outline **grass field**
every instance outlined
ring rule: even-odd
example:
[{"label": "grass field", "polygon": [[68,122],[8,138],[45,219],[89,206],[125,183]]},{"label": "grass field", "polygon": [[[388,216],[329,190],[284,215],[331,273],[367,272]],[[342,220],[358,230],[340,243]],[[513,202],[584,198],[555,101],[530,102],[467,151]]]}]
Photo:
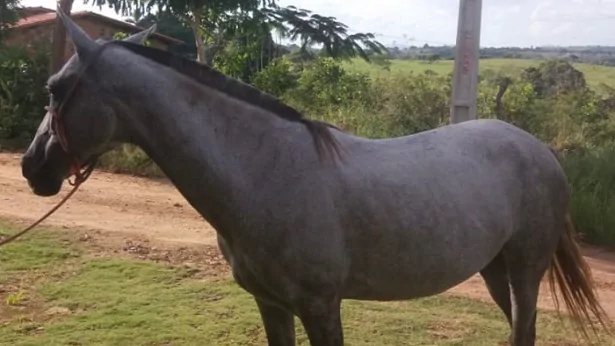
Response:
[{"label": "grass field", "polygon": [[[216,278],[208,277],[198,270],[160,264],[127,256],[103,255],[76,239],[74,234],[40,230],[0,250],[0,345],[218,345],[266,345],[265,335],[255,306],[249,295],[237,287],[228,277]],[[440,296],[403,303],[379,303],[346,301],[342,307],[347,345],[502,345],[509,328],[494,305],[465,299]],[[541,313],[539,320],[539,345],[588,345],[573,335],[552,313]],[[298,345],[309,345],[302,329],[297,323]],[[595,345],[615,345],[613,341]]]},{"label": "grass field", "polygon": [[[376,65],[371,65],[358,58],[349,63],[344,66],[349,70],[369,73],[373,76],[385,76],[389,74],[407,73],[411,71],[415,73],[421,73],[427,70],[431,70],[439,74],[445,74],[453,71],[453,60],[448,60],[440,61],[433,63],[422,62],[417,60],[391,60],[390,72]],[[588,84],[592,87],[596,88],[602,83],[615,88],[615,67],[603,66],[580,63],[576,63],[572,65],[584,74]],[[530,66],[537,66],[542,60],[516,59],[482,59],[479,63],[480,70],[490,69],[496,71],[519,71]]]}]

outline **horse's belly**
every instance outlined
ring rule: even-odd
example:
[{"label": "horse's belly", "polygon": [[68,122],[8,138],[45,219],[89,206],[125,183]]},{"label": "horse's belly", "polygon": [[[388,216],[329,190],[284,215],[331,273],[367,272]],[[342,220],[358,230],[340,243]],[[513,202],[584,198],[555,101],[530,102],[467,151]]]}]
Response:
[{"label": "horse's belly", "polygon": [[[500,250],[500,248],[495,247],[490,249],[479,251],[453,254],[449,253],[439,259],[434,256],[426,256],[422,258],[411,256],[393,261],[381,262],[377,265],[370,265],[370,270],[362,270],[356,267],[346,279],[342,295],[346,299],[369,300],[403,300],[429,296],[441,293],[465,281],[487,266]],[[365,260],[379,262],[379,258],[367,259]]]}]

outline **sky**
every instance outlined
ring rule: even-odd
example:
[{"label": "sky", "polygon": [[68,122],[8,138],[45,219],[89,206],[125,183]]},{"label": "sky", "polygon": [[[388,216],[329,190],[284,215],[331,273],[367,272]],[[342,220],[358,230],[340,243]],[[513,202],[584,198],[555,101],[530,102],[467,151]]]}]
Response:
[{"label": "sky", "polygon": [[[553,45],[557,46],[580,45],[615,45],[615,0],[483,0],[480,45],[484,47],[494,47],[513,46],[521,47]],[[431,44],[431,45],[454,44],[456,37],[459,0],[278,0],[279,5],[293,5],[299,8],[307,9],[321,15],[336,17],[340,21],[348,25],[350,32],[373,32],[379,41],[387,45],[396,44],[400,46]],[[73,11],[88,10],[118,19],[122,18],[111,9],[82,4],[83,0],[75,0]],[[42,6],[55,9],[56,0],[22,0],[23,6]]]}]

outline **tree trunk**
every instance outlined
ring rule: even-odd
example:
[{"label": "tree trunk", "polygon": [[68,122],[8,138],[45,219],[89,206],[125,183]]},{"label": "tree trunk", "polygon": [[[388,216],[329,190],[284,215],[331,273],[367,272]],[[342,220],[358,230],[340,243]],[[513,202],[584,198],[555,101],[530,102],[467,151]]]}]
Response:
[{"label": "tree trunk", "polygon": [[[49,69],[50,76],[60,70],[64,63],[66,44],[66,29],[64,26],[60,17],[56,16],[52,43],[50,64]],[[59,0],[60,8],[68,15],[70,15],[73,3],[74,0]]]},{"label": "tree trunk", "polygon": [[194,34],[197,53],[197,61],[201,63],[207,63],[206,48],[204,41],[204,37],[203,37],[201,28],[202,16],[202,9],[197,9],[192,11],[193,17],[191,18],[186,18]]},{"label": "tree trunk", "polygon": [[502,103],[502,99],[509,86],[511,82],[511,79],[507,77],[503,77],[498,83],[499,90],[498,91],[495,98],[496,108],[495,107],[496,118],[502,120],[508,120],[504,118]]}]

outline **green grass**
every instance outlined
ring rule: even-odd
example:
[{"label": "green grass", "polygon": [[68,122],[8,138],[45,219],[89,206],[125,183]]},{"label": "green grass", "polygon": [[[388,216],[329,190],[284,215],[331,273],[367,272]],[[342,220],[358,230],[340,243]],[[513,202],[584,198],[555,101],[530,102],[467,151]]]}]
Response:
[{"label": "green grass", "polygon": [[[389,72],[376,65],[371,65],[362,60],[356,59],[351,62],[345,64],[344,67],[351,71],[355,71],[367,73],[373,76],[385,76],[393,74],[406,73],[412,72],[417,73],[422,73],[427,70],[431,70],[439,74],[446,74],[453,71],[453,60],[445,60],[432,63],[423,62],[416,60],[392,60]],[[581,63],[575,63],[574,67],[583,73],[589,86],[593,88],[597,87],[602,83],[615,88],[615,67],[604,66]],[[508,71],[514,73],[531,66],[538,66],[542,60],[518,59],[481,59],[479,63],[480,70]]]},{"label": "green grass", "polygon": [[[221,345],[266,345],[266,340],[257,310],[250,296],[229,279],[204,279],[195,275],[195,270],[171,267],[144,261],[96,256],[72,242],[66,234],[40,231],[0,249],[0,294],[3,299],[0,308],[0,345]],[[343,306],[343,316],[347,345],[497,345],[506,339],[508,328],[501,314],[493,305],[460,298],[447,298],[440,296],[410,302],[382,303],[346,301]],[[542,345],[585,345],[582,341],[574,342],[574,337],[554,315],[543,313],[539,319],[539,337]],[[308,345],[305,333],[297,322],[298,345]],[[22,291],[20,300],[8,305],[3,298]],[[54,315],[47,314],[52,310],[64,312]],[[615,345],[603,342],[595,345]]]},{"label": "green grass", "polygon": [[573,221],[577,230],[587,242],[591,243],[611,246],[615,246],[615,232],[612,231],[615,224],[615,148],[607,148],[590,152],[567,155],[562,161],[572,188],[572,195],[573,199],[572,210]]}]

